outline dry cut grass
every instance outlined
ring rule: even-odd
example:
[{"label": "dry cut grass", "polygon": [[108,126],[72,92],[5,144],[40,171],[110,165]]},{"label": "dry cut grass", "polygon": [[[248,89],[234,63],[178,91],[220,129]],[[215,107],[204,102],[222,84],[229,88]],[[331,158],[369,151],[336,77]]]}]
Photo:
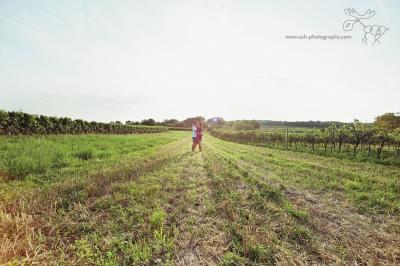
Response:
[{"label": "dry cut grass", "polygon": [[[152,148],[151,152],[140,152],[130,161],[125,161],[105,170],[94,171],[83,177],[61,178],[43,189],[33,186],[23,198],[14,197],[10,192],[8,199],[2,202],[0,216],[0,263],[99,265],[297,265],[323,264],[348,265],[400,264],[400,235],[398,205],[389,199],[377,201],[379,192],[389,196],[393,189],[386,187],[399,177],[400,169],[346,161],[306,154],[296,153],[230,143],[207,136],[203,152],[190,153],[190,139],[182,134],[175,141]],[[365,192],[365,186],[375,190]]]}]

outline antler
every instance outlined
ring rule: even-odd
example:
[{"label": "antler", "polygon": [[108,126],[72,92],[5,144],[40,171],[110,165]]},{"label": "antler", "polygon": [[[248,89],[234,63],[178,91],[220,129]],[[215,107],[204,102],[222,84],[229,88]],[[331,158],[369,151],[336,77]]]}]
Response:
[{"label": "antler", "polygon": [[343,10],[345,11],[344,12],[348,15],[355,18],[359,18],[357,17],[359,16],[357,12],[354,8],[348,8]]},{"label": "antler", "polygon": [[357,19],[367,19],[373,17],[375,15],[375,11],[373,10],[368,9],[364,14],[360,15],[356,10],[357,9],[352,8],[348,8],[343,11],[348,15]]},{"label": "antler", "polygon": [[360,19],[367,19],[373,17],[375,15],[375,11],[373,10],[368,9],[363,15],[360,15]]}]

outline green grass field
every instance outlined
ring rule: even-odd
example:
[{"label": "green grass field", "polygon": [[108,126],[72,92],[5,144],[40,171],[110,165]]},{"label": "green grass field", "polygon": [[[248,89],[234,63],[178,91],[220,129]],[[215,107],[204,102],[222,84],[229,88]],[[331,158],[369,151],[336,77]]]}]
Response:
[{"label": "green grass field", "polygon": [[395,167],[320,156],[311,154],[271,149],[222,141],[207,134],[204,139],[204,151],[192,153],[190,132],[168,132],[145,135],[105,135],[29,137],[0,137],[0,263],[11,264],[96,265],[278,265],[324,264],[347,265],[385,264],[394,265],[400,264],[400,167]]}]

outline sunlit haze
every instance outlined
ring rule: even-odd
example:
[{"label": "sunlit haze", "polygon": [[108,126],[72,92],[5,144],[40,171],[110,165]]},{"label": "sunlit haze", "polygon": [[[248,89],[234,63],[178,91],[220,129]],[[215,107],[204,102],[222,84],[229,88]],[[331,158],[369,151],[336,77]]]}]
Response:
[{"label": "sunlit haze", "polygon": [[[17,110],[32,113],[102,121],[183,118],[196,115],[208,117],[221,116],[226,119],[311,120],[351,121],[355,118],[371,122],[378,114],[400,111],[400,51],[400,3],[396,1],[325,1],[321,0],[303,1],[73,1],[4,1],[0,1],[0,108],[8,111]],[[363,29],[357,25],[352,32],[345,32],[342,27],[344,21],[350,18],[344,12],[344,8],[356,8],[362,14],[368,9],[376,10],[376,16],[365,22],[390,28],[375,46],[362,44]],[[286,39],[285,36],[302,34],[339,35],[352,35],[350,40],[304,40]]]}]

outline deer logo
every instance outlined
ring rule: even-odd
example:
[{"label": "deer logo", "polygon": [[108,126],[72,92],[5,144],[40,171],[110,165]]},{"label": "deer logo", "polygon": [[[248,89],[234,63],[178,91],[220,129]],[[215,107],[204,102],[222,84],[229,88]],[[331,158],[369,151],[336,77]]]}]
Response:
[{"label": "deer logo", "polygon": [[375,45],[376,43],[380,44],[380,38],[390,29],[386,27],[378,25],[366,25],[363,21],[373,17],[376,11],[368,9],[365,13],[361,15],[353,8],[349,8],[344,10],[347,15],[353,18],[348,20],[344,21],[343,26],[344,31],[352,31],[355,24],[359,24],[363,27],[364,35],[361,41],[366,45],[372,42],[372,45]]}]

